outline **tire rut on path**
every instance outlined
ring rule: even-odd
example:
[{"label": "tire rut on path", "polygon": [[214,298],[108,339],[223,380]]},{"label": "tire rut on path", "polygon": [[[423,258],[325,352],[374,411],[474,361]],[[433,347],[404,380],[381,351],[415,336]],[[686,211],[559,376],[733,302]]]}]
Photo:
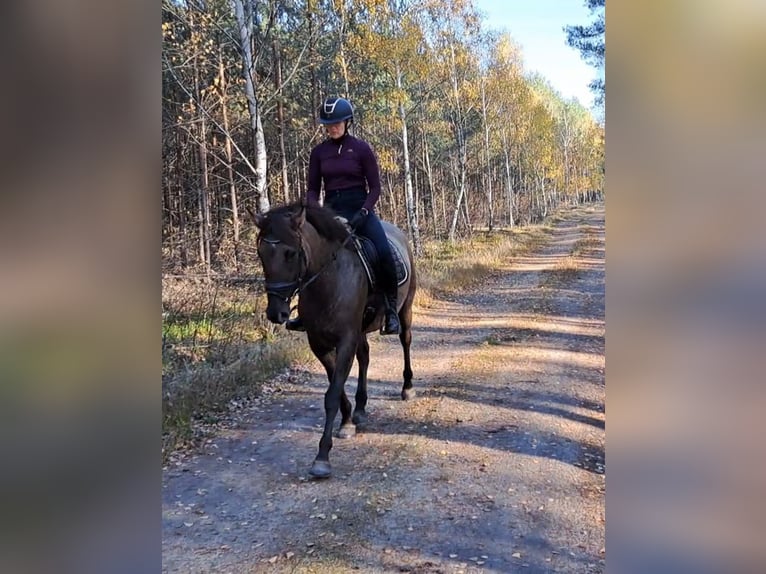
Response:
[{"label": "tire rut on path", "polygon": [[[398,338],[370,336],[369,425],[352,440],[335,439],[331,457],[334,477],[326,481],[308,480],[307,470],[315,455],[324,417],[322,406],[326,380],[320,366],[284,376],[270,386],[270,393],[239,410],[236,424],[212,437],[197,454],[177,462],[163,472],[163,569],[167,572],[518,572],[602,572],[604,568],[604,205],[575,208],[552,228],[550,240],[540,252],[511,260],[483,288],[415,312],[412,353],[417,400],[405,403],[400,400],[402,361]],[[354,396],[356,367],[347,384],[347,394]]]}]

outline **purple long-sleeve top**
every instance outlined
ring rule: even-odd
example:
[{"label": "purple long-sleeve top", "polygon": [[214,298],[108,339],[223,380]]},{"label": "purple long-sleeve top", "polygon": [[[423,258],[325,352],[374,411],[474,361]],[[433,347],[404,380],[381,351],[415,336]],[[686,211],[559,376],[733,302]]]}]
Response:
[{"label": "purple long-sleeve top", "polygon": [[325,193],[355,187],[367,188],[367,197],[363,206],[371,211],[379,199],[381,188],[378,163],[375,154],[368,143],[347,133],[341,138],[334,140],[329,138],[319,144],[312,149],[309,162],[307,198],[309,204],[318,205],[321,187],[324,182]]}]

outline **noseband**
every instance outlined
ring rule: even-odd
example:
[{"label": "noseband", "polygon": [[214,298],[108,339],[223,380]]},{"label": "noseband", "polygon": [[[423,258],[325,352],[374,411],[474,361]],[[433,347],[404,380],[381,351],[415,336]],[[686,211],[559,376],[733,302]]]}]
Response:
[{"label": "noseband", "polygon": [[[323,271],[328,267],[330,263],[336,259],[338,251],[344,247],[351,238],[351,233],[333,253],[332,258],[310,277],[304,280],[304,276],[308,269],[308,262],[304,248],[302,236],[298,232],[298,237],[299,247],[298,252],[300,260],[300,270],[296,279],[292,281],[281,281],[275,282],[265,281],[264,285],[266,293],[279,299],[288,304],[299,293],[318,278]],[[265,237],[261,240],[273,245],[283,242],[278,239]]]}]

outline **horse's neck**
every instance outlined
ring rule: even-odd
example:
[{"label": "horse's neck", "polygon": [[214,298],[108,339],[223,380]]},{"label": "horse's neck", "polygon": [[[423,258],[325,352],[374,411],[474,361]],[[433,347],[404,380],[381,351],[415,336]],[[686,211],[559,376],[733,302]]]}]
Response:
[{"label": "horse's neck", "polygon": [[321,305],[313,310],[322,314],[333,313],[346,306],[355,307],[354,302],[358,300],[360,290],[366,288],[367,283],[360,259],[350,250],[345,248],[340,241],[332,241],[320,236],[313,227],[304,237],[306,242],[309,274],[313,278],[305,290],[306,301],[322,301]]},{"label": "horse's neck", "polygon": [[330,264],[341,248],[341,243],[329,240],[319,234],[316,230],[310,223],[306,222],[304,229],[304,236],[306,243],[304,247],[307,252],[307,257],[310,273],[316,273]]}]

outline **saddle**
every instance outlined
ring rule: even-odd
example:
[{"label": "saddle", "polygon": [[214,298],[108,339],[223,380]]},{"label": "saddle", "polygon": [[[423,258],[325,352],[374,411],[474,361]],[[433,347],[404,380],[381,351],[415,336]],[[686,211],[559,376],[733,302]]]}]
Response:
[{"label": "saddle", "polygon": [[[378,268],[378,252],[373,243],[369,238],[353,234],[352,241],[355,249],[360,258],[366,273],[370,287],[370,291],[376,291],[376,271]],[[404,261],[404,257],[399,248],[391,239],[387,237],[388,243],[393,256],[396,269],[397,285],[400,286],[408,280],[408,269]]]},{"label": "saddle", "polygon": [[[361,261],[366,273],[371,293],[376,291],[376,271],[378,268],[378,253],[372,240],[364,236],[358,235],[351,229],[346,218],[339,216],[334,217],[346,226],[352,234],[352,243]],[[387,236],[388,243],[395,263],[397,280],[397,285],[400,286],[408,280],[409,276],[409,271],[405,262],[405,258],[399,247]]]},{"label": "saddle", "polygon": [[[370,238],[353,234],[352,242],[365,270],[370,288],[370,292],[363,316],[363,325],[365,329],[373,322],[378,313],[379,309],[384,308],[384,295],[376,287],[376,272],[378,268],[378,252]],[[404,262],[403,255],[395,244],[387,237],[396,268],[397,285],[401,286],[408,278],[408,268]]]},{"label": "saddle", "polygon": [[[338,220],[345,224],[351,233],[352,244],[361,262],[367,276],[369,287],[369,295],[363,318],[363,327],[367,328],[373,321],[384,304],[383,294],[377,289],[376,280],[376,272],[379,260],[378,253],[372,240],[364,236],[358,235],[350,228],[346,219],[341,216],[335,216]],[[388,243],[394,260],[398,287],[409,279],[409,271],[404,255],[396,244],[387,236]]]}]

